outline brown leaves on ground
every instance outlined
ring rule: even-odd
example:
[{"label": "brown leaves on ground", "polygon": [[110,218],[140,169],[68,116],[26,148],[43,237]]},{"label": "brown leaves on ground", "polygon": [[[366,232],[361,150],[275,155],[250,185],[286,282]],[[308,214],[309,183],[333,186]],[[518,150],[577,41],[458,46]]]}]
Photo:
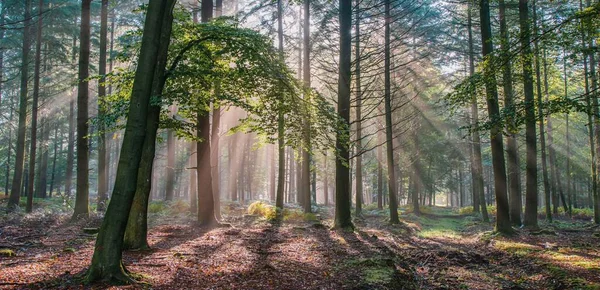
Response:
[{"label": "brown leaves on ground", "polygon": [[[143,279],[154,289],[461,289],[554,289],[600,287],[600,265],[599,238],[594,236],[595,228],[583,228],[577,231],[554,229],[555,234],[534,235],[522,230],[517,237],[495,237],[482,231],[491,229],[489,225],[473,222],[470,227],[459,227],[456,235],[427,236],[418,234],[428,226],[415,217],[407,224],[393,227],[386,224],[385,217],[374,215],[357,222],[357,230],[353,232],[331,231],[327,212],[321,226],[309,222],[273,224],[260,220],[233,218],[228,220],[234,227],[206,230],[184,220],[162,220],[163,224],[153,226],[149,235],[150,251],[125,252],[124,261],[130,271],[143,275]],[[94,235],[83,233],[82,229],[97,226],[100,220],[71,224],[64,218],[42,216],[37,219],[15,219],[0,221],[0,248],[12,249],[17,256],[0,256],[0,289],[106,289],[109,285],[81,285],[79,276],[89,264],[93,250]],[[116,286],[110,289],[134,289],[148,287],[147,285]]]}]

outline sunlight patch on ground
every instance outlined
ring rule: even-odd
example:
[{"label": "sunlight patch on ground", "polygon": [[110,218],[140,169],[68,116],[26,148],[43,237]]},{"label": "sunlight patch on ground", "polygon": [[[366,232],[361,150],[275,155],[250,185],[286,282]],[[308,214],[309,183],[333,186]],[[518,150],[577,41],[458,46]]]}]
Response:
[{"label": "sunlight patch on ground", "polygon": [[511,241],[495,240],[494,245],[497,249],[513,253],[520,256],[523,256],[536,251],[540,251],[541,249],[540,247],[533,245],[525,243],[515,242]]}]

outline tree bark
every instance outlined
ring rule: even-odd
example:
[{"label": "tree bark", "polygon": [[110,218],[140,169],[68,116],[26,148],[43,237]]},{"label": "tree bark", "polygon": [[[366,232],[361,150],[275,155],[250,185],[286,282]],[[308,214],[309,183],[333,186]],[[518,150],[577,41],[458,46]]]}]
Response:
[{"label": "tree bark", "polygon": [[[307,118],[304,122],[304,150],[302,151],[301,178],[302,185],[301,187],[304,198],[306,202],[304,206],[304,212],[309,214],[312,210],[311,193],[310,189],[311,181],[311,162],[313,158],[310,153],[311,149],[311,138],[310,134],[311,128],[310,120]],[[303,39],[304,43],[303,68],[303,79],[305,88],[308,89],[311,87],[311,76],[310,53],[311,49],[310,36],[310,0],[304,0],[304,12]],[[308,103],[310,103],[310,94],[308,94],[306,98]],[[314,183],[315,179],[313,176],[312,180]],[[316,203],[316,198],[314,200]]]},{"label": "tree bark", "polygon": [[385,82],[385,114],[387,158],[388,179],[389,197],[390,221],[391,224],[399,224],[398,212],[396,179],[395,172],[393,150],[393,128],[392,117],[391,94],[391,66],[390,33],[391,35],[390,25],[392,20],[391,15],[391,0],[385,0],[385,43],[384,47],[385,55],[385,70],[384,74]]},{"label": "tree bark", "polygon": [[158,64],[158,60],[161,34],[170,30],[172,23],[172,12],[176,0],[150,0],[147,11],[138,65],[135,75],[127,121],[113,193],[97,238],[91,265],[87,273],[86,281],[90,282],[100,280],[124,283],[134,282],[124,268],[122,261],[122,251],[123,239],[130,211],[136,190],[137,184],[131,180],[137,180],[145,140],[150,97],[158,85],[157,72],[164,72],[164,64]]},{"label": "tree bark", "polygon": [[[497,215],[496,218],[496,230],[505,233],[513,233],[510,221],[508,201],[506,187],[506,170],[502,137],[502,127],[496,124],[490,129],[490,137],[494,175],[494,188],[496,200]],[[482,40],[482,50],[484,59],[490,59],[493,54],[493,49],[491,25],[489,4],[488,0],[480,0],[480,17]],[[492,66],[486,65],[484,68],[484,76],[486,88],[486,97],[490,119],[495,120],[500,116],[496,81]]]},{"label": "tree bark", "polygon": [[552,216],[550,206],[550,186],[549,182],[547,161],[546,146],[546,140],[544,128],[544,121],[541,82],[541,70],[539,58],[539,44],[537,39],[538,35],[537,13],[535,0],[532,3],[534,31],[535,37],[536,39],[534,43],[535,47],[535,58],[537,94],[538,117],[539,123],[541,155],[542,171],[544,190],[544,196],[546,219],[547,221],[552,222]]},{"label": "tree bark", "polygon": [[[530,24],[528,0],[519,0],[519,12],[521,36],[520,38],[522,50],[523,67],[524,87],[526,118],[526,150],[527,154],[526,175],[526,194],[525,225],[529,227],[536,228],[538,224],[537,219],[538,194],[537,187],[538,168],[537,165],[537,142],[534,93],[532,54],[530,38]],[[519,200],[510,201],[514,208],[518,206],[519,216],[521,211],[521,196],[518,194],[511,198]],[[511,218],[513,225],[520,225],[520,218],[518,223],[516,222],[517,214],[513,212]]]},{"label": "tree bark", "polygon": [[[284,194],[286,165],[285,163],[284,130],[284,117],[282,108],[280,108],[278,112],[278,158],[279,156],[278,165],[279,163],[278,172],[278,178],[276,198],[276,207],[278,210],[282,210],[284,205]],[[283,13],[282,0],[278,0],[277,3],[278,32],[278,49],[281,61],[284,62],[283,47]],[[281,107],[284,104],[280,104]]]},{"label": "tree bark", "polygon": [[342,120],[341,127],[336,130],[336,164],[335,215],[334,228],[353,228],[350,209],[351,203],[350,191],[349,152],[350,105],[351,83],[351,37],[352,15],[352,0],[339,0],[340,43],[338,91],[337,111]]},{"label": "tree bark", "polygon": [[[507,136],[506,140],[507,152],[508,174],[508,183],[510,203],[510,213],[511,223],[516,226],[521,226],[521,213],[522,209],[520,188],[519,163],[519,155],[516,134],[519,130],[510,114],[506,119],[507,127]],[[505,101],[505,108],[510,112],[514,112],[515,109],[512,80],[512,66],[510,56],[510,44],[509,40],[506,16],[506,6],[504,0],[499,0],[500,31],[501,35],[500,40],[503,65],[502,69],[503,73],[503,85]]]},{"label": "tree bark", "polygon": [[[197,135],[202,141],[197,143],[197,149],[198,195],[198,212],[197,221],[200,226],[215,226],[218,222],[215,216],[215,203],[212,188],[211,156],[210,133],[210,116],[209,111],[197,111]],[[203,0],[201,3],[201,22],[205,23],[211,20],[213,16],[213,4],[212,0]]]},{"label": "tree bark", "polygon": [[77,112],[77,174],[76,197],[74,211],[72,218],[74,220],[82,218],[87,218],[89,214],[89,158],[88,119],[89,86],[88,79],[89,75],[90,53],[90,16],[91,0],[82,0],[79,62]]}]

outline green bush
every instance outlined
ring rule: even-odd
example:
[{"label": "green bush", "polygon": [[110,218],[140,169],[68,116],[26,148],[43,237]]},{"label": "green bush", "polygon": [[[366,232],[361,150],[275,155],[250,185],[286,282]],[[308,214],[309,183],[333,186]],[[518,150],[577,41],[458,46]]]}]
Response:
[{"label": "green bush", "polygon": [[263,201],[258,201],[251,203],[248,207],[248,214],[261,216],[268,220],[272,220],[276,219],[277,213],[275,207]]},{"label": "green bush", "polygon": [[163,211],[166,209],[166,205],[164,201],[153,201],[149,203],[148,208],[148,213],[158,213]]},{"label": "green bush", "polygon": [[363,208],[363,210],[367,211],[371,211],[378,210],[378,206],[377,203],[373,203],[371,204],[365,205]]},{"label": "green bush", "polygon": [[177,200],[175,201],[170,203],[167,210],[169,214],[174,215],[181,213],[185,213],[189,212],[190,208],[190,206],[186,201],[182,200]]},{"label": "green bush", "polygon": [[[463,215],[469,215],[474,213],[473,208],[473,206],[466,206],[468,207],[459,208],[458,210],[458,214]],[[492,205],[489,205],[485,208],[487,208],[488,215],[492,216],[495,215],[496,215],[496,207]]]}]

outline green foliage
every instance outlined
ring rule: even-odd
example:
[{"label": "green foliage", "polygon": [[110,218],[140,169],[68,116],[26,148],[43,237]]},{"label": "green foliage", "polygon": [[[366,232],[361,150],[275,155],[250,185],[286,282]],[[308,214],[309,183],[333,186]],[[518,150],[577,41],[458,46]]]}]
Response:
[{"label": "green foliage", "polygon": [[148,213],[158,213],[163,212],[166,208],[166,202],[162,201],[151,201],[148,206]]},{"label": "green foliage", "polygon": [[11,257],[16,255],[13,250],[7,249],[0,249],[0,257]]},{"label": "green foliage", "polygon": [[263,201],[256,201],[249,205],[247,210],[248,214],[261,216],[266,219],[269,220],[275,220],[277,216],[277,212],[274,206],[271,205]]},{"label": "green foliage", "polygon": [[[474,214],[473,207],[474,206],[466,206],[468,207],[463,207],[458,209],[458,214],[463,215],[469,215]],[[496,207],[493,205],[489,205],[486,207],[489,215],[494,216],[496,215]]]}]

